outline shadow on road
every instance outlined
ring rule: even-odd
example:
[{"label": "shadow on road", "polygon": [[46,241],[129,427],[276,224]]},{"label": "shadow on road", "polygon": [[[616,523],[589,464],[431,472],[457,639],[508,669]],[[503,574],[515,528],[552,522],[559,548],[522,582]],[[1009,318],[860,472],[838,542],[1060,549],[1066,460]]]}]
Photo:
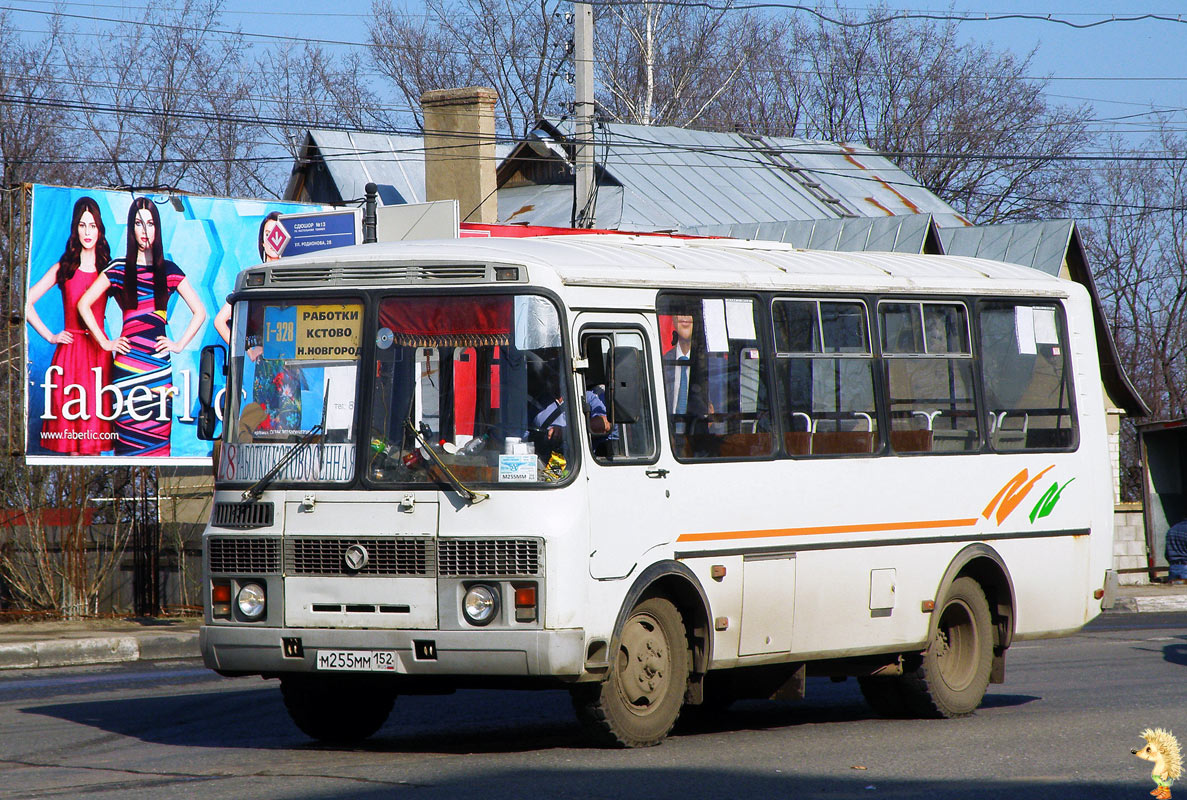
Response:
[{"label": "shadow on road", "polygon": [[[415,786],[417,800],[467,797],[479,793],[490,800],[527,797],[604,798],[632,800],[770,798],[792,798],[806,800],[864,797],[880,800],[908,800],[948,798],[963,800],[1050,800],[1054,798],[1090,798],[1094,800],[1133,800],[1147,796],[1142,782],[1135,780],[1132,786],[1094,782],[1077,782],[1060,779],[979,781],[956,779],[883,779],[870,772],[846,771],[828,775],[812,775],[789,769],[781,773],[763,775],[751,770],[681,768],[631,768],[480,771],[469,773],[463,779]],[[367,790],[354,787],[345,792],[302,795],[317,800],[375,800],[394,797],[392,786]],[[414,788],[406,784],[401,789]]]},{"label": "shadow on road", "polygon": [[1187,637],[1176,637],[1183,641],[1166,645],[1162,648],[1164,659],[1169,663],[1181,666],[1187,666]]},{"label": "shadow on road", "polygon": [[[193,747],[267,749],[332,749],[310,741],[292,724],[283,705],[277,683],[241,678],[246,689],[39,705],[22,708],[23,713],[44,715],[157,744]],[[507,753],[590,746],[573,716],[568,694],[562,690],[528,692],[468,690],[445,696],[400,696],[386,725],[371,739],[350,749],[394,753]],[[879,720],[864,703],[854,681],[841,684],[811,680],[808,700],[798,703],[741,701],[725,712],[684,714],[673,735],[678,737],[745,731],[761,731],[802,726]],[[987,709],[1017,706],[1039,699],[1033,696],[990,693],[982,705]],[[344,698],[344,702],[367,702],[362,698]]]}]

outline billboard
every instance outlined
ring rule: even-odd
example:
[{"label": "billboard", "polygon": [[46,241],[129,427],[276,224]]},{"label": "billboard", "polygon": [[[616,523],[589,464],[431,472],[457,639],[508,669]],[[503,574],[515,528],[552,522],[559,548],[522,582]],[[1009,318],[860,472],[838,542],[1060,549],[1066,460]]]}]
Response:
[{"label": "billboard", "polygon": [[325,205],[125,192],[35,185],[33,189],[26,293],[26,459],[31,463],[208,464],[211,444],[196,437],[198,354],[203,346],[223,342],[227,313],[219,316],[240,270],[276,256],[276,216],[331,210]]}]

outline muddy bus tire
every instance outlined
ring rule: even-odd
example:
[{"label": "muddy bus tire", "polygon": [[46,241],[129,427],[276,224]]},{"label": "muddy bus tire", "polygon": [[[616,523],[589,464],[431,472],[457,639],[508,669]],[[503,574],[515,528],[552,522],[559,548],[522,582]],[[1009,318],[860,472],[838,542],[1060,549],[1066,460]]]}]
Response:
[{"label": "muddy bus tire", "polygon": [[347,744],[359,742],[373,735],[386,721],[394,705],[395,694],[386,688],[372,683],[340,678],[310,678],[306,676],[281,677],[281,690],[285,706],[292,720],[301,731],[315,740],[330,744]]},{"label": "muddy bus tire", "polygon": [[676,608],[666,599],[650,597],[632,610],[623,627],[617,652],[612,660],[608,677],[604,682],[575,686],[571,693],[578,718],[593,738],[604,745],[622,747],[644,747],[659,744],[672,728],[679,716],[687,688],[691,657],[682,619]]},{"label": "muddy bus tire", "polygon": [[990,611],[983,591],[975,580],[967,576],[956,579],[935,611],[938,617],[933,638],[915,667],[902,676],[903,696],[909,710],[918,716],[936,718],[954,718],[972,714],[980,704],[988,685],[992,663],[993,647]]}]

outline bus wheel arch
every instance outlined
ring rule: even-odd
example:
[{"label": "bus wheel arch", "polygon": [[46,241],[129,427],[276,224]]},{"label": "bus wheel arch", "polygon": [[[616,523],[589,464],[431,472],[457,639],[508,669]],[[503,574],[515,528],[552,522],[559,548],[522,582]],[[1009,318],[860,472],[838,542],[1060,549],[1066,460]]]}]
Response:
[{"label": "bus wheel arch", "polygon": [[616,647],[631,610],[648,597],[663,597],[673,604],[682,616],[692,656],[690,683],[691,702],[696,703],[700,701],[698,690],[711,658],[712,643],[709,600],[699,580],[686,565],[678,561],[666,560],[650,565],[640,574],[626,594],[615,622],[611,644]]},{"label": "bus wheel arch", "polygon": [[[979,584],[988,604],[991,617],[993,638],[993,663],[990,680],[993,684],[1004,682],[1005,652],[1012,642],[1015,626],[1016,599],[1011,575],[1002,558],[991,546],[981,543],[966,546],[953,559],[938,586],[934,601],[937,611],[953,584],[960,577],[970,577]],[[940,615],[933,613],[929,626],[928,642],[934,638]]]}]

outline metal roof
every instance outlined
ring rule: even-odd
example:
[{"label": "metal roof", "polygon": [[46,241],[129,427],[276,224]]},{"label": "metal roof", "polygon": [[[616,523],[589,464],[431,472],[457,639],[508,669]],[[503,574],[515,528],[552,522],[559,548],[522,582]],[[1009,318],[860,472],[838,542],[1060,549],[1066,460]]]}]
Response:
[{"label": "metal roof", "polygon": [[[604,123],[595,130],[595,160],[601,173],[594,226],[606,229],[639,230],[679,230],[740,222],[775,222],[850,217],[884,217],[899,214],[932,214],[940,224],[968,224],[957,212],[884,157],[863,146],[801,139],[763,137],[665,127]],[[571,185],[516,186],[514,202],[500,201],[500,221],[523,221],[535,225],[569,225],[571,212]],[[571,122],[559,127],[545,120],[533,134],[543,141],[568,144],[572,133]],[[566,190],[570,197],[568,208],[553,199]],[[621,195],[611,192],[608,185],[621,185]]]},{"label": "metal roof", "polygon": [[969,221],[891,161],[862,143],[831,143],[788,137],[767,137],[762,140],[777,149],[783,158],[802,168],[828,192],[841,199],[857,216],[876,217],[891,215],[932,214],[939,225],[970,225]]},{"label": "metal roof", "polygon": [[1053,220],[1040,222],[979,226],[964,228],[941,228],[939,232],[944,251],[948,254],[980,257],[1020,264],[1054,275],[1059,275],[1066,259],[1074,228],[1074,222],[1070,220]]},{"label": "metal roof", "polygon": [[926,214],[913,214],[893,217],[828,219],[698,226],[682,230],[683,233],[705,236],[721,236],[740,239],[774,241],[782,242],[805,249],[841,251],[878,251],[908,253],[924,253],[934,226],[931,216]]},{"label": "metal roof", "polygon": [[[595,153],[600,175],[594,226],[602,229],[653,231],[684,231],[701,226],[851,218],[881,218],[896,215],[932,215],[940,225],[968,224],[958,213],[891,162],[862,145],[649,126],[609,123],[598,126]],[[378,184],[381,204],[424,202],[424,143],[421,137],[309,129],[298,164],[318,156],[341,199],[361,198],[368,181]],[[499,188],[499,221],[548,226],[570,225],[574,192],[571,181]],[[533,135],[537,144],[553,144],[545,151],[560,162],[571,137],[571,125],[560,127],[544,120]],[[499,164],[518,152],[538,162],[540,151],[501,143],[495,146]],[[299,174],[295,169],[286,197],[295,193]]]},{"label": "metal roof", "polygon": [[[315,147],[343,200],[363,197],[365,184],[373,181],[379,188],[380,205],[390,205],[425,202],[424,139],[418,136],[402,136],[330,130],[307,130],[301,159],[307,159]],[[495,144],[496,162],[500,161],[512,151],[512,144]],[[292,182],[286,196],[291,196]]]}]

